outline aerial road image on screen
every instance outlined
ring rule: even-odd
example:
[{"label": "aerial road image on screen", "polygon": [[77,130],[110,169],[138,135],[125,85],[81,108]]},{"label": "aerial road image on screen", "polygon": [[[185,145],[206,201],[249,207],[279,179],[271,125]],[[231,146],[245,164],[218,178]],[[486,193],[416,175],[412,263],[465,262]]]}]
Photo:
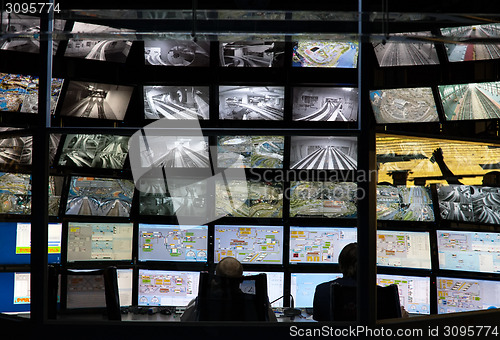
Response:
[{"label": "aerial road image on screen", "polygon": [[398,37],[405,37],[409,41],[394,41],[374,42],[373,44],[376,56],[380,66],[404,66],[421,65],[438,64],[439,62],[435,47],[433,43],[429,43],[423,40],[418,42],[412,42],[411,38],[423,38],[427,36],[431,36],[430,32],[414,32],[412,33],[397,33],[391,34],[391,36]]},{"label": "aerial road image on screen", "polygon": [[353,170],[357,168],[357,141],[356,137],[338,137],[299,136],[291,136],[291,152],[290,159],[291,169],[314,169],[337,170]]},{"label": "aerial road image on screen", "polygon": [[284,140],[284,136],[219,136],[217,140],[217,153],[218,167],[225,168],[235,167],[235,164],[250,168],[283,168]]},{"label": "aerial road image on screen", "polygon": [[400,89],[391,89],[370,91],[370,98],[376,121],[381,124],[390,123],[421,122],[438,122],[439,118],[431,88],[402,88]]},{"label": "aerial road image on screen", "polygon": [[304,40],[294,43],[293,52],[292,67],[324,67],[347,68],[357,68],[358,50],[358,42],[322,41]]},{"label": "aerial road image on screen", "polygon": [[377,219],[382,220],[394,220],[417,221],[434,221],[433,205],[430,190],[429,188],[418,186],[406,187],[408,186],[399,186],[395,187],[391,186],[377,185]]},{"label": "aerial road image on screen", "polygon": [[356,121],[358,113],[358,93],[357,89],[344,87],[343,88],[325,87],[297,87],[293,89],[293,108],[292,110],[293,120],[300,121]]},{"label": "aerial road image on screen", "polygon": [[[449,62],[456,62],[478,60],[500,59],[500,44],[464,43],[459,44],[445,44]],[[441,32],[444,37],[448,37],[456,39],[459,41],[473,39],[490,39],[494,40],[500,38],[500,24],[496,23],[479,25],[444,28],[441,28]]]},{"label": "aerial road image on screen", "polygon": [[485,83],[477,83],[450,85],[444,85],[438,86],[445,114],[447,120],[471,120],[500,119],[500,82],[487,82]]}]

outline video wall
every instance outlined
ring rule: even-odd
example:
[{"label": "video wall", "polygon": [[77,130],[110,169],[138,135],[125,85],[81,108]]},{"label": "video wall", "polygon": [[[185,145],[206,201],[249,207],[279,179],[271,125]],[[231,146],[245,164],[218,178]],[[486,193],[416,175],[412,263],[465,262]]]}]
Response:
[{"label": "video wall", "polygon": [[[498,120],[499,81],[379,87],[370,90],[371,109],[359,113],[356,69],[359,49],[358,42],[305,40],[296,42],[244,41],[131,40],[133,30],[75,22],[60,24],[72,33],[123,33],[126,39],[72,39],[58,44],[55,62],[64,64],[51,81],[51,121],[64,131],[50,134],[49,263],[64,268],[84,269],[116,265],[121,271],[120,299],[123,306],[184,306],[197,295],[199,271],[212,269],[224,256],[236,257],[244,266],[246,274],[266,272],[270,299],[275,307],[291,305],[291,300],[279,297],[293,295],[296,307],[311,308],[316,285],[339,277],[338,256],[344,246],[357,240],[357,203],[362,193],[358,189],[359,119],[373,119],[378,126],[396,126],[400,123],[444,124],[472,120]],[[477,182],[500,164],[498,144],[380,133],[377,137],[378,184],[377,189],[377,284],[398,284],[401,304],[412,314],[438,314],[500,307],[500,251],[500,233],[489,230],[500,221],[500,189]],[[31,196],[32,134],[25,126],[36,126],[38,82],[36,75],[6,67],[0,70],[0,117],[5,117],[0,132],[0,234],[0,253],[1,312],[29,311],[29,286]],[[400,33],[424,41],[405,44],[372,45],[377,68],[439,65],[435,44],[425,41],[428,32]],[[0,40],[1,54],[32,58],[33,48],[22,50],[34,42],[14,44]],[[441,149],[444,161],[462,184],[447,184],[436,149]],[[395,172],[411,171],[405,186],[392,184]],[[464,36],[496,29],[495,25],[474,26]],[[462,46],[446,46],[452,63]],[[140,164],[133,164],[131,150],[139,151]],[[166,122],[162,129],[147,126],[158,121]],[[140,178],[134,177],[135,165],[141,170]],[[185,129],[185,121],[197,123]]]}]

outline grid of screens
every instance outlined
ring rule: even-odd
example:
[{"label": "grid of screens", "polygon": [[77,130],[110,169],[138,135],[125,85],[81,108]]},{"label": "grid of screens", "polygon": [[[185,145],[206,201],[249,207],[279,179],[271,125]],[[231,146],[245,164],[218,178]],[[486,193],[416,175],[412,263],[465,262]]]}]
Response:
[{"label": "grid of screens", "polygon": [[167,225],[143,224],[139,224],[139,261],[175,261],[198,262],[207,262],[208,234],[208,226],[189,226]]},{"label": "grid of screens", "polygon": [[384,266],[424,269],[431,269],[430,239],[428,232],[387,231],[377,230],[377,265]]},{"label": "grid of screens", "polygon": [[121,179],[86,177],[72,177],[70,182],[66,212],[67,215],[113,216],[129,217],[130,213],[134,189],[133,181]]},{"label": "grid of screens", "polygon": [[499,93],[500,82],[486,82],[484,83],[474,83],[462,84],[444,85],[438,86],[440,96],[446,119],[450,121],[496,119],[500,118],[500,91]]},{"label": "grid of screens", "polygon": [[70,222],[68,225],[67,262],[92,261],[119,261],[132,260],[133,223],[98,223]]},{"label": "grid of screens", "polygon": [[500,188],[496,187],[456,185],[438,185],[437,187],[439,206],[441,218],[445,220],[466,221],[481,223],[485,223],[496,224],[500,223]]},{"label": "grid of screens", "polygon": [[457,312],[465,312],[477,310],[492,309],[500,308],[500,282],[484,280],[443,277],[437,276],[437,283],[438,314],[452,313]]},{"label": "grid of screens", "polygon": [[405,186],[391,186],[377,185],[377,220],[392,220],[415,221],[435,221],[432,198],[430,188],[418,186],[409,187]]},{"label": "grid of screens", "polygon": [[295,303],[295,307],[302,308],[312,308],[316,286],[322,283],[334,280],[343,276],[339,273],[291,273],[291,294],[293,297]]},{"label": "grid of screens", "polygon": [[191,271],[173,271],[155,270],[139,269],[139,285],[138,306],[187,306],[191,300],[197,297],[200,273]]},{"label": "grid of screens", "polygon": [[430,277],[405,276],[377,274],[377,284],[380,286],[385,286],[395,284],[398,286],[399,297],[401,306],[403,306],[408,313],[413,314],[430,314]]},{"label": "grid of screens", "polygon": [[439,259],[439,269],[463,271],[500,273],[500,233],[490,232],[479,232],[451,231],[437,230],[437,239]]},{"label": "grid of screens", "polygon": [[[30,264],[31,244],[31,223],[15,222],[0,222],[0,231],[2,236],[0,239],[0,264],[8,265],[15,264]],[[48,263],[60,263],[61,259],[61,241],[62,223],[49,223],[48,228]]]},{"label": "grid of screens", "polygon": [[338,257],[342,249],[348,244],[353,242],[357,242],[357,228],[342,228],[320,227],[298,227],[290,226],[289,259],[290,263],[330,263],[328,264],[338,263]]},{"label": "grid of screens", "polygon": [[393,89],[370,91],[370,97],[371,103],[375,116],[376,122],[381,124],[394,123],[429,122],[438,122],[439,118],[431,88],[428,86],[423,88],[415,88]]},{"label": "grid of screens", "polygon": [[282,264],[283,260],[283,226],[242,226],[216,225],[214,239],[214,260],[216,263],[226,257],[234,257],[243,264]]}]

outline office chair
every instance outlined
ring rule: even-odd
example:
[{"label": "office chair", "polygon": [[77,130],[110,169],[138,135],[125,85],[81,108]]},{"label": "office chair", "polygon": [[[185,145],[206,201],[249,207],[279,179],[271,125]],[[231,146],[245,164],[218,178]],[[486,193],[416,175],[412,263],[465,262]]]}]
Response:
[{"label": "office chair", "polygon": [[200,321],[268,321],[268,306],[267,283],[266,274],[261,274],[250,276],[246,276],[239,278],[232,278],[217,276],[212,274],[200,272],[199,290],[197,301],[196,319]]},{"label": "office chair", "polygon": [[83,270],[65,269],[60,269],[50,268],[49,273],[49,318],[55,318],[57,315],[57,295],[60,294],[60,300],[59,313],[67,315],[86,314],[97,314],[105,312],[107,319],[121,321],[121,316],[118,289],[117,273],[115,266],[102,269]]},{"label": "office chair", "polygon": [[[337,283],[332,283],[330,286],[330,294],[331,298],[330,305],[330,320],[335,321],[357,321],[357,287],[353,286],[343,286]],[[397,285],[393,284],[385,287],[377,286],[377,319],[400,318],[401,316],[401,310]]]}]

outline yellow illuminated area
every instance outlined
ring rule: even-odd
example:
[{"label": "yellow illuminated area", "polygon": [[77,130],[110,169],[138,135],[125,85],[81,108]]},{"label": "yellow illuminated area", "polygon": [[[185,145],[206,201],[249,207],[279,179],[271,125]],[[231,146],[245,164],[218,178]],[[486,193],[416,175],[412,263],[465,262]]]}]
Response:
[{"label": "yellow illuminated area", "polygon": [[409,171],[407,185],[413,185],[416,178],[425,179],[425,185],[436,183],[447,183],[444,179],[438,163],[434,161],[433,151],[441,147],[444,162],[454,175],[459,177],[461,183],[467,185],[481,185],[483,175],[491,171],[500,171],[500,144],[474,142],[443,139],[414,137],[384,134],[377,134],[376,143],[377,161],[379,165],[378,181],[393,183],[393,179],[390,173],[396,171]]}]

